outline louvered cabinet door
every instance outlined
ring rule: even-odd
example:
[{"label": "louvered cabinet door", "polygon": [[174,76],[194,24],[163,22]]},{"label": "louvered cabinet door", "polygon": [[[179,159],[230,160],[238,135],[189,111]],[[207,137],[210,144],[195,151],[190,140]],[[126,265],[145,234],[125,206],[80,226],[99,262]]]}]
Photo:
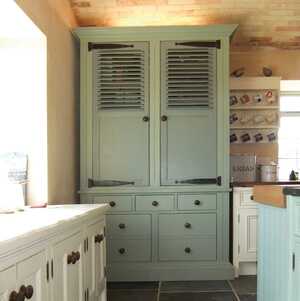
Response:
[{"label": "louvered cabinet door", "polygon": [[161,185],[213,184],[217,184],[217,126],[216,111],[217,107],[216,94],[216,42],[172,42],[167,41],[161,43],[161,165]]},{"label": "louvered cabinet door", "polygon": [[93,179],[89,181],[90,186],[118,186],[123,185],[144,186],[149,185],[149,125],[150,121],[149,114],[149,46],[147,42],[136,42],[133,43],[95,44],[93,49],[94,91],[93,166]]}]

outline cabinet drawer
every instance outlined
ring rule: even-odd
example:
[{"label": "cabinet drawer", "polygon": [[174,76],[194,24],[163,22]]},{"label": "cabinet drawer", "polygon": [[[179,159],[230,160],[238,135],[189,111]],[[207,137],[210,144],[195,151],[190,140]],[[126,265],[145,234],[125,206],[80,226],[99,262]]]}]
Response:
[{"label": "cabinet drawer", "polygon": [[241,192],[240,205],[242,207],[257,207],[257,203],[254,201],[253,200],[253,190],[251,189],[244,191]]},{"label": "cabinet drawer", "polygon": [[111,239],[115,236],[119,237],[128,236],[138,236],[149,237],[151,234],[151,215],[108,215],[107,218],[107,224],[108,234]]},{"label": "cabinet drawer", "polygon": [[157,195],[155,196],[136,196],[136,210],[139,211],[151,210],[154,211],[166,210],[170,210],[174,209],[174,196],[172,195]]},{"label": "cabinet drawer", "polygon": [[100,203],[100,204],[104,203],[108,203],[110,206],[110,210],[113,211],[131,211],[132,209],[133,196],[112,195],[108,195],[106,196],[98,196],[94,198],[94,203]]},{"label": "cabinet drawer", "polygon": [[217,198],[218,197],[214,194],[191,194],[193,195],[187,194],[183,194],[178,196],[178,209],[181,210],[216,210]]},{"label": "cabinet drawer", "polygon": [[198,214],[181,214],[159,215],[159,235],[170,236],[195,235],[201,236],[211,236],[216,237],[216,213],[200,213]]},{"label": "cabinet drawer", "polygon": [[159,241],[159,260],[164,261],[187,261],[192,260],[190,261],[199,260],[216,260],[216,238],[204,238],[202,239],[167,239]]},{"label": "cabinet drawer", "polygon": [[149,262],[151,259],[151,240],[147,239],[143,240],[128,240],[121,239],[119,240],[108,240],[108,248],[107,253],[109,262],[126,262],[130,261],[139,262]]}]

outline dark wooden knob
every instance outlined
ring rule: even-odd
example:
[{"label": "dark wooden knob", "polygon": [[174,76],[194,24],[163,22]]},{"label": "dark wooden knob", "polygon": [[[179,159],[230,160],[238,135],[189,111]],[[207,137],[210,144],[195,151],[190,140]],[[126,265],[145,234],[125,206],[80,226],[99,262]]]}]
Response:
[{"label": "dark wooden knob", "polygon": [[17,301],[18,293],[16,291],[12,291],[10,295],[9,296],[9,301]]},{"label": "dark wooden knob", "polygon": [[190,229],[191,228],[191,224],[187,222],[187,224],[186,222],[184,226],[186,226],[184,227]]},{"label": "dark wooden knob", "polygon": [[148,122],[149,121],[149,117],[148,116],[144,116],[143,119],[144,122]]},{"label": "dark wooden knob", "polygon": [[27,299],[31,299],[34,293],[34,291],[33,286],[29,285],[28,285],[25,290],[25,296]]},{"label": "dark wooden knob", "polygon": [[116,205],[117,204],[113,201],[110,201],[109,204],[111,207],[115,207]]},{"label": "dark wooden knob", "polygon": [[166,115],[162,115],[164,116],[161,116],[161,121],[167,121],[168,117]]},{"label": "dark wooden knob", "polygon": [[22,291],[21,293],[21,291],[17,294],[16,301],[24,301],[25,299],[25,292]]},{"label": "dark wooden knob", "polygon": [[126,225],[124,223],[120,223],[119,226],[120,229],[125,229],[126,227]]},{"label": "dark wooden knob", "polygon": [[120,248],[119,251],[120,254],[125,254],[126,251],[125,248]]},{"label": "dark wooden knob", "polygon": [[80,260],[81,255],[79,251],[78,251],[74,253],[74,256],[76,260],[76,262]]},{"label": "dark wooden knob", "polygon": [[156,207],[160,204],[156,201],[153,201],[152,204],[152,205]]},{"label": "dark wooden knob", "polygon": [[[73,252],[67,256],[67,263],[70,264],[75,264],[77,260],[77,256],[78,256],[75,252]],[[80,257],[80,253],[79,252],[79,257]]]},{"label": "dark wooden knob", "polygon": [[97,234],[95,237],[95,243],[101,243],[103,241],[104,237],[102,234]]},{"label": "dark wooden knob", "polygon": [[67,264],[71,264],[73,260],[73,255],[72,254],[68,254],[67,259]]},{"label": "dark wooden knob", "polygon": [[184,251],[186,252],[184,253],[191,253],[191,248],[187,247],[186,247]]},{"label": "dark wooden knob", "polygon": [[202,203],[198,200],[195,200],[194,203],[197,207],[198,206]]},{"label": "dark wooden knob", "polygon": [[252,194],[250,197],[251,200],[254,200],[254,198]]}]

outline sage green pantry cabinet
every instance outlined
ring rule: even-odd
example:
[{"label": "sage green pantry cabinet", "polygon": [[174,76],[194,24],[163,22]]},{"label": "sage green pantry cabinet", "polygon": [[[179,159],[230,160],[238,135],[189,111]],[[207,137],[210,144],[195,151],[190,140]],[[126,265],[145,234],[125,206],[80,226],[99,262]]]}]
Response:
[{"label": "sage green pantry cabinet", "polygon": [[229,40],[237,25],[214,26],[98,28],[77,28],[74,33],[80,39],[81,60],[81,203],[110,203],[110,210],[107,217],[108,279],[114,281],[225,279],[233,277],[233,270],[228,258],[229,248],[229,144],[228,107],[229,87]]}]

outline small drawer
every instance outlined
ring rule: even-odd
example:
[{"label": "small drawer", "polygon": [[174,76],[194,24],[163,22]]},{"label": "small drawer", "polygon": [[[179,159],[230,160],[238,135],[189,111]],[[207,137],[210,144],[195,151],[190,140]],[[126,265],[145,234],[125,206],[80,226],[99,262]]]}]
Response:
[{"label": "small drawer", "polygon": [[178,210],[216,210],[217,206],[217,198],[216,194],[183,194],[178,196]]},{"label": "small drawer", "polygon": [[174,209],[174,196],[172,195],[152,195],[150,196],[136,196],[136,210],[139,211],[144,211],[149,210],[153,211],[170,210]]},{"label": "small drawer", "polygon": [[241,192],[240,202],[240,206],[243,207],[257,207],[257,203],[253,200],[253,190],[251,189],[244,191]]},{"label": "small drawer", "polygon": [[204,236],[209,236],[216,237],[216,213],[200,213],[198,214],[168,214],[170,215],[164,214],[159,216],[159,236],[181,236],[185,235]]},{"label": "small drawer", "polygon": [[216,260],[216,238],[204,238],[200,239],[165,239],[159,241],[159,261],[181,261],[212,260],[210,261]]},{"label": "small drawer", "polygon": [[133,197],[129,195],[108,195],[104,196],[98,196],[94,198],[94,203],[98,204],[107,203],[110,205],[110,211],[131,211],[132,209]]},{"label": "small drawer", "polygon": [[109,238],[112,239],[116,237],[120,238],[128,236],[134,236],[140,238],[151,237],[151,215],[107,215],[107,230]]},{"label": "small drawer", "polygon": [[147,262],[151,261],[151,240],[125,240],[122,239],[118,240],[108,240],[107,245],[108,262],[128,262],[132,261],[137,262]]}]

